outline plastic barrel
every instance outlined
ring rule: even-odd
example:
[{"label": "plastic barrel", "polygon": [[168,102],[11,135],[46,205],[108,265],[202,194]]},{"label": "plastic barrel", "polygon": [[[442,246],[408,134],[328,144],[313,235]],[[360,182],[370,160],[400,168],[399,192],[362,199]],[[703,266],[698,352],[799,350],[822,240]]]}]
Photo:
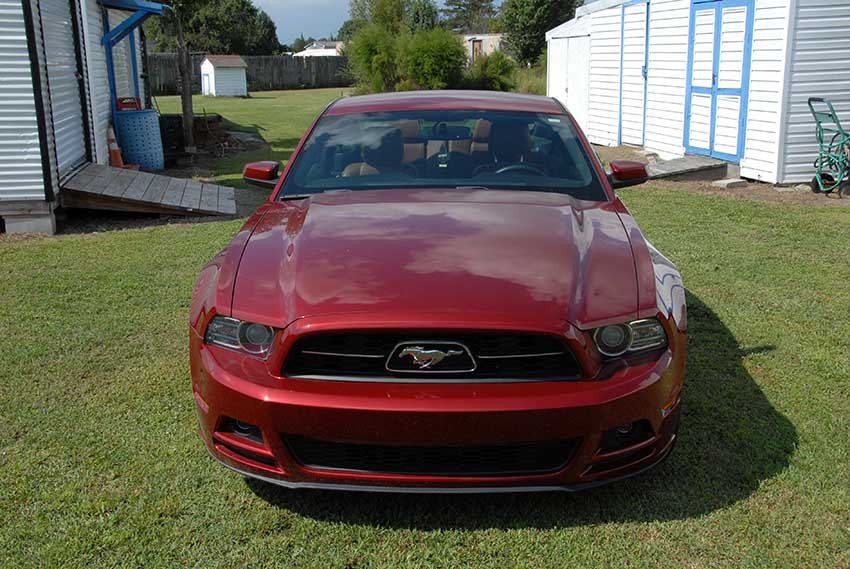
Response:
[{"label": "plastic barrel", "polygon": [[164,155],[158,115],[155,109],[146,109],[144,110],[131,110],[117,112],[115,118],[115,127],[124,162],[128,164],[137,164],[144,170],[162,170],[164,166]]}]

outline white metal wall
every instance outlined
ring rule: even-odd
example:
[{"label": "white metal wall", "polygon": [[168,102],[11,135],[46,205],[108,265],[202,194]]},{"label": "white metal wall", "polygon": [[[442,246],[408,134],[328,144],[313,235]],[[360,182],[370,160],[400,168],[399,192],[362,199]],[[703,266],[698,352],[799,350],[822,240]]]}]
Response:
[{"label": "white metal wall", "polygon": [[807,99],[811,96],[822,96],[832,101],[845,130],[850,129],[850,7],[847,0],[796,0],[796,9],[791,15],[792,20],[788,66],[788,77],[783,106],[784,122],[779,149],[779,180],[782,184],[810,181],[814,174],[813,162],[817,155],[818,147],[815,136],[815,124],[807,105]]},{"label": "white metal wall", "polygon": [[70,0],[55,0],[47,2],[40,2],[41,12],[41,27],[43,35],[48,81],[48,90],[51,103],[55,150],[60,178],[86,160],[86,144],[80,88],[81,84],[78,78],[77,59]]},{"label": "white metal wall", "polygon": [[227,68],[219,67],[215,72],[212,78],[213,90],[215,96],[245,96],[247,93],[246,72],[245,68]]},{"label": "white metal wall", "polygon": [[592,13],[590,25],[590,45],[589,96],[587,134],[592,142],[605,145],[618,145],[619,117],[620,61],[621,7],[616,6]]},{"label": "white metal wall", "polygon": [[741,175],[747,178],[774,183],[779,181],[777,167],[779,159],[779,142],[782,118],[784,113],[782,99],[786,79],[785,70],[787,53],[790,0],[756,0],[755,4],[749,98],[744,154],[741,160]]},{"label": "white metal wall", "polygon": [[567,99],[566,101],[568,79],[567,68],[569,55],[568,51],[569,47],[569,38],[563,37],[561,38],[552,38],[547,43],[547,96],[558,99],[561,103],[567,106]]},{"label": "white metal wall", "polygon": [[644,91],[645,83],[643,75],[643,70],[646,60],[647,3],[637,3],[623,8],[623,17],[622,36],[623,50],[621,56],[622,67],[621,74],[622,87],[621,92],[621,118],[620,137],[622,143],[627,144],[639,145],[643,144],[644,117]]},{"label": "white metal wall", "polygon": [[111,117],[111,109],[105,50],[100,41],[103,35],[101,7],[96,0],[82,0],[82,9],[83,13],[82,26],[85,37],[86,61],[89,79],[89,106],[92,119],[96,162],[100,164],[108,164],[107,128]]},{"label": "white metal wall", "polygon": [[45,194],[36,110],[23,10],[21,0],[0,0],[0,68],[0,200],[44,200]]},{"label": "white metal wall", "polygon": [[688,49],[688,33],[690,2],[686,0],[652,0],[650,6],[650,35],[647,96],[645,147],[665,159],[684,155],[683,137]]}]

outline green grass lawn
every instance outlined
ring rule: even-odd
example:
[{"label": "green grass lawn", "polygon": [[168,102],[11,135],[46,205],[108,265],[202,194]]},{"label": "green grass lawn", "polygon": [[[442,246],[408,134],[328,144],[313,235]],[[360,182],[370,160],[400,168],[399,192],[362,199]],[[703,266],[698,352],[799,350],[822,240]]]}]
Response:
[{"label": "green grass lawn", "polygon": [[[211,113],[221,114],[226,120],[225,127],[232,130],[251,132],[260,136],[270,144],[271,149],[242,153],[216,161],[214,165],[214,177],[219,183],[239,187],[246,187],[241,178],[242,168],[246,162],[265,160],[280,160],[285,162],[294,150],[302,135],[316,117],[331,101],[342,96],[348,89],[328,88],[323,89],[284,91],[274,91],[251,93],[251,99],[197,96],[193,97],[193,107],[196,114]],[[155,98],[161,113],[180,113],[180,99],[176,96],[161,96]]]},{"label": "green grass lawn", "polygon": [[[193,279],[203,263],[227,243],[240,225],[239,220],[25,240],[0,240],[0,566],[154,566],[407,567],[849,567],[850,558],[850,209],[783,206],[644,187],[621,192],[651,241],[680,266],[689,292],[690,348],[681,438],[671,458],[651,473],[614,485],[577,494],[485,496],[402,496],[278,490],[250,483],[212,462],[197,435],[187,353],[187,318]],[[295,92],[292,112],[258,98],[262,111],[242,109],[243,101],[215,99],[216,110],[235,123],[261,125],[283,158],[316,111],[315,100],[332,93]]]}]

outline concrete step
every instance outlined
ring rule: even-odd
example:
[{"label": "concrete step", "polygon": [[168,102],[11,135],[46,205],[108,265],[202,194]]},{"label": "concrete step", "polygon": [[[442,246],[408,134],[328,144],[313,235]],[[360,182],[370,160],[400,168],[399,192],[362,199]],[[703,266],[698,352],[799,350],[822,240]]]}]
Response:
[{"label": "concrete step", "polygon": [[738,189],[746,187],[749,183],[747,181],[740,178],[728,178],[724,179],[718,180],[712,182],[713,186],[723,189]]},{"label": "concrete step", "polygon": [[694,181],[711,181],[723,179],[729,176],[727,172],[729,163],[709,157],[697,155],[687,155],[683,157],[647,165],[647,169],[651,179],[689,180]]}]

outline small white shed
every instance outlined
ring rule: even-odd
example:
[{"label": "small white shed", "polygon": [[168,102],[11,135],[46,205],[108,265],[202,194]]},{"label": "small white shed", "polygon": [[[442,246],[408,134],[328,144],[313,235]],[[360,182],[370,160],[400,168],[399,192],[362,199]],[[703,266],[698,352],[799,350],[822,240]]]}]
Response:
[{"label": "small white shed", "polygon": [[201,65],[201,83],[203,95],[214,96],[244,97],[248,95],[246,72],[247,74],[247,64],[239,55],[207,55]]},{"label": "small white shed", "polygon": [[774,183],[795,183],[811,180],[817,149],[813,120],[806,105],[809,96],[830,98],[845,124],[850,124],[850,0],[597,0],[577,9],[575,18],[548,32],[548,94],[561,100],[576,117],[592,142],[603,145],[634,144],[670,158],[689,153],[708,155],[740,165],[742,177]]}]

